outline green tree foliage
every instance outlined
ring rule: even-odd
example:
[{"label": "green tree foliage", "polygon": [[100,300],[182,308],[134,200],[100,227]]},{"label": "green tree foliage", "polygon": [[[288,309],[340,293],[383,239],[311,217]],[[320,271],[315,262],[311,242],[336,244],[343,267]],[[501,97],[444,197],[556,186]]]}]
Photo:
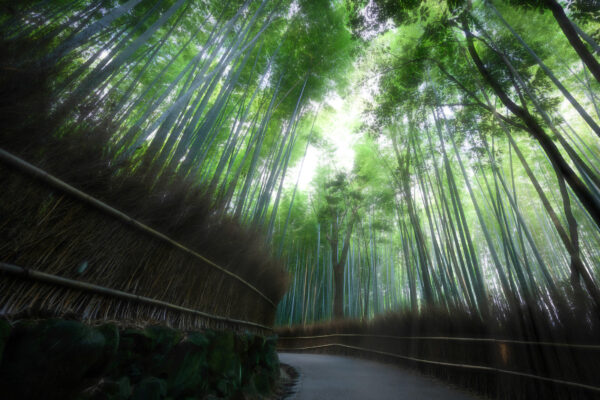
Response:
[{"label": "green tree foliage", "polygon": [[[556,2],[448,1],[448,2],[345,1],[349,26],[363,50],[355,65],[364,70],[355,84],[378,86],[360,118],[362,122],[357,131],[365,139],[355,147],[354,174],[371,176],[361,183],[364,194],[380,192],[365,205],[351,237],[344,310],[346,316],[368,317],[389,308],[372,304],[371,300],[380,297],[394,309],[440,306],[446,308],[465,307],[484,316],[492,306],[525,304],[540,298],[551,308],[568,298],[572,305],[597,315],[600,298],[598,288],[599,193],[598,82],[595,75],[598,23],[594,9],[584,2],[574,2],[567,7]],[[313,268],[324,268],[326,276],[331,266],[321,261]],[[302,322],[283,313],[282,322]],[[315,320],[331,314],[314,314]],[[332,291],[329,280],[322,286]],[[388,223],[379,226],[378,218]]]},{"label": "green tree foliage", "polygon": [[[1,3],[3,65],[1,110],[9,150],[42,149],[47,138],[99,140],[117,174],[135,173],[150,188],[179,183],[207,191],[213,200],[211,211],[223,221],[234,217],[263,232],[274,252],[287,262],[292,286],[277,313],[280,323],[302,323],[342,316],[368,318],[387,310],[462,307],[482,317],[493,307],[543,301],[551,310],[565,297],[569,305],[597,313],[600,302],[598,279],[600,228],[600,73],[598,65],[600,23],[594,2],[523,1],[337,0],[254,1],[116,0],[103,2],[39,1]],[[353,167],[343,168],[329,135],[348,125],[347,139],[355,141]],[[316,174],[311,186],[301,185],[299,166]],[[317,151],[321,158],[317,166],[304,163]],[[344,113],[331,105],[338,96],[346,106]],[[364,110],[351,103],[356,95],[363,96]]]},{"label": "green tree foliage", "polygon": [[[51,104],[42,117],[34,115],[17,125],[14,136],[34,125],[40,136],[102,134],[106,150],[125,171],[134,170],[142,174],[148,186],[183,180],[190,185],[202,185],[215,195],[215,205],[223,215],[232,210],[234,215],[270,232],[287,169],[298,160],[300,151],[297,143],[305,141],[306,132],[296,131],[310,112],[310,103],[319,100],[327,90],[345,85],[343,77],[353,45],[344,21],[344,8],[334,3],[301,1],[242,1],[131,0],[98,3],[76,2],[29,2],[5,7],[1,19],[3,26],[3,44],[8,51],[8,67],[15,76],[5,76],[6,88],[19,71],[38,71],[40,75],[48,75],[46,100]],[[36,89],[33,83],[12,94],[10,102],[31,100]]]}]

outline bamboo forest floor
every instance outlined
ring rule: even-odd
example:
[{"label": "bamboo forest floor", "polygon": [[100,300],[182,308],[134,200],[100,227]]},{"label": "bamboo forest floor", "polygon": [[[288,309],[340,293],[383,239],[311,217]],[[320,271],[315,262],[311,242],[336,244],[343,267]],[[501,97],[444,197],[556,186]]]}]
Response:
[{"label": "bamboo forest floor", "polygon": [[351,400],[363,400],[367,399],[390,400],[406,399],[417,400],[475,400],[479,398],[473,395],[448,386],[442,382],[390,364],[342,356],[314,354],[279,353],[280,361],[295,368],[300,375],[295,392],[286,399],[299,400],[334,400],[338,399]]}]

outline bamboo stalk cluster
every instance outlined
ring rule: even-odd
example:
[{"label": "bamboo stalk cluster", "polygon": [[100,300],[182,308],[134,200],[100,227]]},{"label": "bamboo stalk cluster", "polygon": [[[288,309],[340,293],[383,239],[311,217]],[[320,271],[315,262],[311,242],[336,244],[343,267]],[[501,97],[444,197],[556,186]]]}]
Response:
[{"label": "bamboo stalk cluster", "polygon": [[[287,277],[266,244],[271,240],[286,174],[298,138],[297,129],[303,115],[309,111],[309,74],[303,67],[305,52],[296,53],[296,58],[283,54],[296,44],[285,35],[293,24],[303,26],[302,16],[287,15],[290,2],[246,1],[227,2],[130,0],[109,2],[25,2],[0,9],[1,47],[5,57],[0,87],[5,95],[0,102],[1,147],[188,248],[252,284],[267,300],[237,280],[163,241],[140,232],[60,192],[3,165],[1,262],[140,295],[213,314],[270,325],[273,321],[273,307],[285,291]],[[14,313],[30,308],[77,313],[91,319],[112,318],[137,319],[134,303],[84,295],[77,291],[3,277],[3,313]],[[206,323],[175,313],[140,305],[140,313],[152,319],[166,319],[183,326]]]},{"label": "bamboo stalk cluster", "polygon": [[[293,272],[292,289],[282,300],[277,321],[289,325],[330,319],[335,312],[335,296],[343,291],[343,316],[366,319],[395,309],[426,310],[432,306],[469,310],[487,320],[491,310],[507,315],[520,306],[544,304],[558,326],[571,308],[588,314],[590,326],[596,326],[600,308],[599,273],[600,222],[597,209],[600,202],[598,134],[599,103],[596,59],[581,58],[581,52],[597,54],[598,44],[576,24],[592,32],[599,26],[591,11],[575,20],[573,9],[564,8],[555,1],[539,2],[416,2],[395,8],[385,1],[370,2],[374,22],[384,23],[391,17],[398,26],[375,41],[364,58],[371,58],[365,80],[378,83],[379,92],[365,113],[373,120],[360,129],[364,137],[357,149],[377,155],[363,157],[354,167],[355,179],[367,180],[366,198],[355,227],[341,213],[303,228],[314,232],[308,239],[290,246],[289,263]],[[342,247],[328,246],[320,237],[339,230],[341,235],[350,233],[348,257],[344,259]],[[335,260],[343,258],[342,279],[334,283]],[[425,9],[432,16],[422,19],[419,13]],[[585,41],[578,51],[572,43]],[[350,1],[360,10],[363,3]],[[554,54],[559,47],[564,54]],[[378,69],[373,79],[372,68]]]}]

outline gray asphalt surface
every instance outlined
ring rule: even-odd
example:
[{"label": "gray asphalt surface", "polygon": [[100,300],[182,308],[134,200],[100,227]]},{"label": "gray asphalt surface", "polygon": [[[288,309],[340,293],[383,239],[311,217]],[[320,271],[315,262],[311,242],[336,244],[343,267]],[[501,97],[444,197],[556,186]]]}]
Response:
[{"label": "gray asphalt surface", "polygon": [[388,399],[399,400],[476,400],[476,397],[449,387],[440,382],[391,365],[365,360],[341,356],[309,354],[279,353],[280,361],[293,367],[301,374],[295,392],[289,399],[302,400],[358,400],[373,399],[384,400]]}]

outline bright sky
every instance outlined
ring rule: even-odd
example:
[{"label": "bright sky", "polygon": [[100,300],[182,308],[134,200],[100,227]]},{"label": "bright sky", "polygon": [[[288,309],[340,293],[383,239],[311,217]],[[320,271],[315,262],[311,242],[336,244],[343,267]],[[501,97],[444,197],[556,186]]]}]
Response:
[{"label": "bright sky", "polygon": [[[328,93],[320,107],[320,111],[314,127],[329,144],[333,151],[333,155],[324,149],[310,145],[300,173],[301,161],[288,170],[285,185],[293,188],[300,172],[299,190],[310,191],[312,181],[319,165],[331,165],[335,170],[352,171],[355,156],[354,147],[359,137],[356,133],[358,127],[362,124],[363,112],[367,104],[372,102],[379,89],[380,75],[372,73],[372,67],[369,62],[356,61],[352,71],[349,70],[351,87],[346,89],[343,94],[333,91]],[[313,104],[314,109],[318,108],[319,104]]]},{"label": "bright sky", "polygon": [[[353,98],[348,101],[341,98],[337,93],[333,93],[326,98],[326,104],[332,107],[335,112],[328,126],[323,127],[325,136],[333,145],[335,149],[335,159],[338,169],[349,170],[353,167],[354,157],[354,152],[353,147],[357,138],[353,134],[354,125],[356,124],[356,113],[361,114],[356,106],[356,98]],[[332,160],[323,160],[323,162],[328,162]]]},{"label": "bright sky", "polygon": [[[357,123],[356,116],[360,114],[360,106],[362,102],[354,96],[344,99],[337,93],[330,93],[325,99],[324,104],[315,125],[322,133],[324,138],[333,146],[334,152],[333,160],[324,150],[310,145],[302,169],[299,182],[299,189],[307,191],[319,165],[325,165],[329,163],[335,163],[335,169],[348,171],[352,169],[354,161],[354,145],[357,137],[353,133],[353,126]],[[289,170],[285,184],[293,186],[298,178],[301,163],[299,162]]]}]

